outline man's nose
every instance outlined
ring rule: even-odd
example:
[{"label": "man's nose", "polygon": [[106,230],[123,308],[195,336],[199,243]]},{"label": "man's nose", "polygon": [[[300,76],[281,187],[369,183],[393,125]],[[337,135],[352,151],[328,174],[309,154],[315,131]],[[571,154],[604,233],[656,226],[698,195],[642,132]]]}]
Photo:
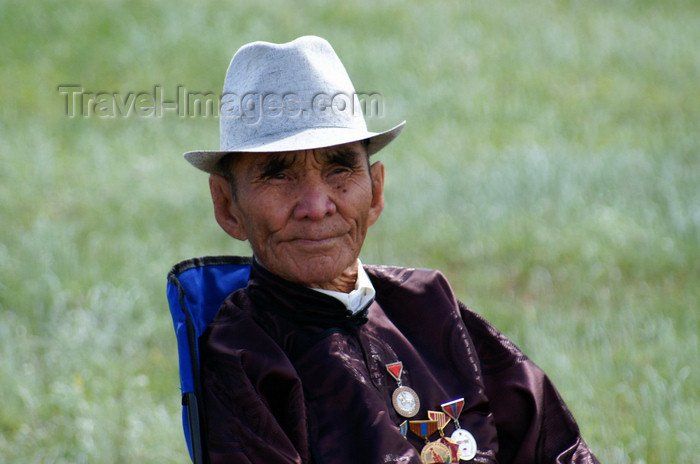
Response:
[{"label": "man's nose", "polygon": [[299,185],[298,200],[294,212],[295,219],[304,219],[319,220],[336,212],[336,206],[331,197],[329,187],[323,180],[314,176],[306,176]]}]

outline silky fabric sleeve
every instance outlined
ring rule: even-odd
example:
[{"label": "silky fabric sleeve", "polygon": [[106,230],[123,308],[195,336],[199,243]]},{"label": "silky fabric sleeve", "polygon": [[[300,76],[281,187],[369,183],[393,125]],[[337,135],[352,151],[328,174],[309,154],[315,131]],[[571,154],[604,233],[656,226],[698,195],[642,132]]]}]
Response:
[{"label": "silky fabric sleeve", "polygon": [[485,320],[460,303],[462,317],[473,340],[481,363],[486,391],[496,424],[499,444],[498,461],[503,463],[524,464],[540,463],[547,464],[597,464],[598,461],[581,437],[578,425],[549,378],[509,340]]},{"label": "silky fabric sleeve", "polygon": [[202,366],[201,370],[206,416],[207,450],[211,464],[236,463],[297,464],[310,462],[306,416],[302,386],[295,370],[282,350],[259,326],[243,314],[214,322],[200,340]]}]

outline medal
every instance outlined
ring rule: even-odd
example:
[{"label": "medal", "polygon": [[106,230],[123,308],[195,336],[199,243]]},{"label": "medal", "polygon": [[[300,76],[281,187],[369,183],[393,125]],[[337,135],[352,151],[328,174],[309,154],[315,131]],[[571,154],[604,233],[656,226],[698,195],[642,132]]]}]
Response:
[{"label": "medal", "polygon": [[402,361],[397,362],[386,365],[387,370],[394,379],[396,380],[398,387],[392,394],[392,404],[397,413],[406,418],[410,418],[416,415],[420,408],[420,401],[415,391],[408,387],[402,385],[401,376],[403,369]]},{"label": "medal", "polygon": [[460,398],[443,404],[441,406],[445,414],[454,420],[456,429],[451,436],[451,439],[459,445],[458,452],[458,456],[460,460],[468,461],[474,458],[476,454],[477,448],[476,440],[470,432],[461,428],[459,423],[458,418],[462,411],[464,404],[464,398]]},{"label": "medal", "polygon": [[439,441],[449,449],[451,453],[451,462],[459,462],[459,444],[450,438],[445,437],[444,429],[451,420],[444,412],[434,411],[428,411],[427,413],[430,420],[435,420],[438,424],[438,430],[441,437]]},{"label": "medal", "polygon": [[452,453],[450,449],[439,441],[433,441],[435,442],[430,442],[421,450],[421,458],[422,462],[427,464],[436,463],[452,463]]},{"label": "medal", "polygon": [[476,455],[477,448],[476,443],[473,437],[471,437],[471,440],[459,443],[458,454],[459,459],[467,461],[472,460]]},{"label": "medal", "polygon": [[459,444],[455,442],[450,438],[442,437],[439,442],[444,445],[450,450],[451,456],[451,462],[455,463],[459,462]]},{"label": "medal", "polygon": [[399,428],[402,435],[405,439],[407,438],[408,426],[408,422],[406,419],[404,422],[400,424]]},{"label": "medal", "polygon": [[427,412],[429,420],[433,420],[437,422],[438,426],[438,430],[440,433],[441,437],[444,437],[444,430],[445,426],[449,423],[451,419],[444,412],[434,411],[429,411]]},{"label": "medal", "polygon": [[430,442],[428,437],[438,430],[438,422],[431,420],[421,420],[419,421],[409,421],[409,427],[412,432],[425,440],[426,444],[421,451],[421,459],[424,464],[439,463],[452,463],[452,451],[444,444],[439,441]]},{"label": "medal", "polygon": [[455,421],[455,425],[457,429],[461,429],[458,419],[462,411],[464,404],[464,398],[460,398],[440,405],[445,414]]}]

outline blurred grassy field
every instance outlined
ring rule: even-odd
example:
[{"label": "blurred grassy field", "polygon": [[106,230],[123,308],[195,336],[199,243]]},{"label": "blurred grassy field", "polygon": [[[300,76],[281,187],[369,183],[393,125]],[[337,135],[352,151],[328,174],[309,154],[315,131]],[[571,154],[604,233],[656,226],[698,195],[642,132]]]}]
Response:
[{"label": "blurred grassy field", "polygon": [[86,2],[0,0],[0,459],[0,463],[185,463],[188,459],[181,429],[175,342],[164,293],[166,272],[180,259],[207,254],[248,254],[248,247],[225,236],[213,220],[205,177],[180,158],[187,149],[218,148],[218,119],[198,117],[67,117],[58,85],[74,83],[91,92],[150,92],[156,85],[172,100],[179,84],[191,90],[220,92],[226,66],[238,46],[251,40],[287,41],[304,34],[323,35],[334,45],[359,91],[382,93],[385,113],[368,121],[378,131],[407,118],[407,130],[381,156],[388,174],[386,211],[367,239],[363,262],[439,268],[445,272],[463,301],[492,321],[549,373],[577,418],[587,441],[604,463],[690,463],[698,461],[700,429],[699,311],[700,295],[700,2],[689,1],[398,2],[242,2],[124,1]]}]

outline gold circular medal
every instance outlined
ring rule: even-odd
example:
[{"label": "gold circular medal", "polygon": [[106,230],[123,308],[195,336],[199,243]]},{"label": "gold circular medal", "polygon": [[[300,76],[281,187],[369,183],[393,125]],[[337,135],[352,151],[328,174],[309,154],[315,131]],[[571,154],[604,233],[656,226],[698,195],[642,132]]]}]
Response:
[{"label": "gold circular medal", "polygon": [[392,399],[392,403],[397,413],[406,418],[410,418],[416,415],[420,408],[420,401],[415,391],[408,387],[404,386],[400,386],[393,392]]},{"label": "gold circular medal", "polygon": [[421,461],[426,464],[439,463],[450,463],[452,458],[452,452],[447,446],[438,441],[426,443],[421,452]]}]

